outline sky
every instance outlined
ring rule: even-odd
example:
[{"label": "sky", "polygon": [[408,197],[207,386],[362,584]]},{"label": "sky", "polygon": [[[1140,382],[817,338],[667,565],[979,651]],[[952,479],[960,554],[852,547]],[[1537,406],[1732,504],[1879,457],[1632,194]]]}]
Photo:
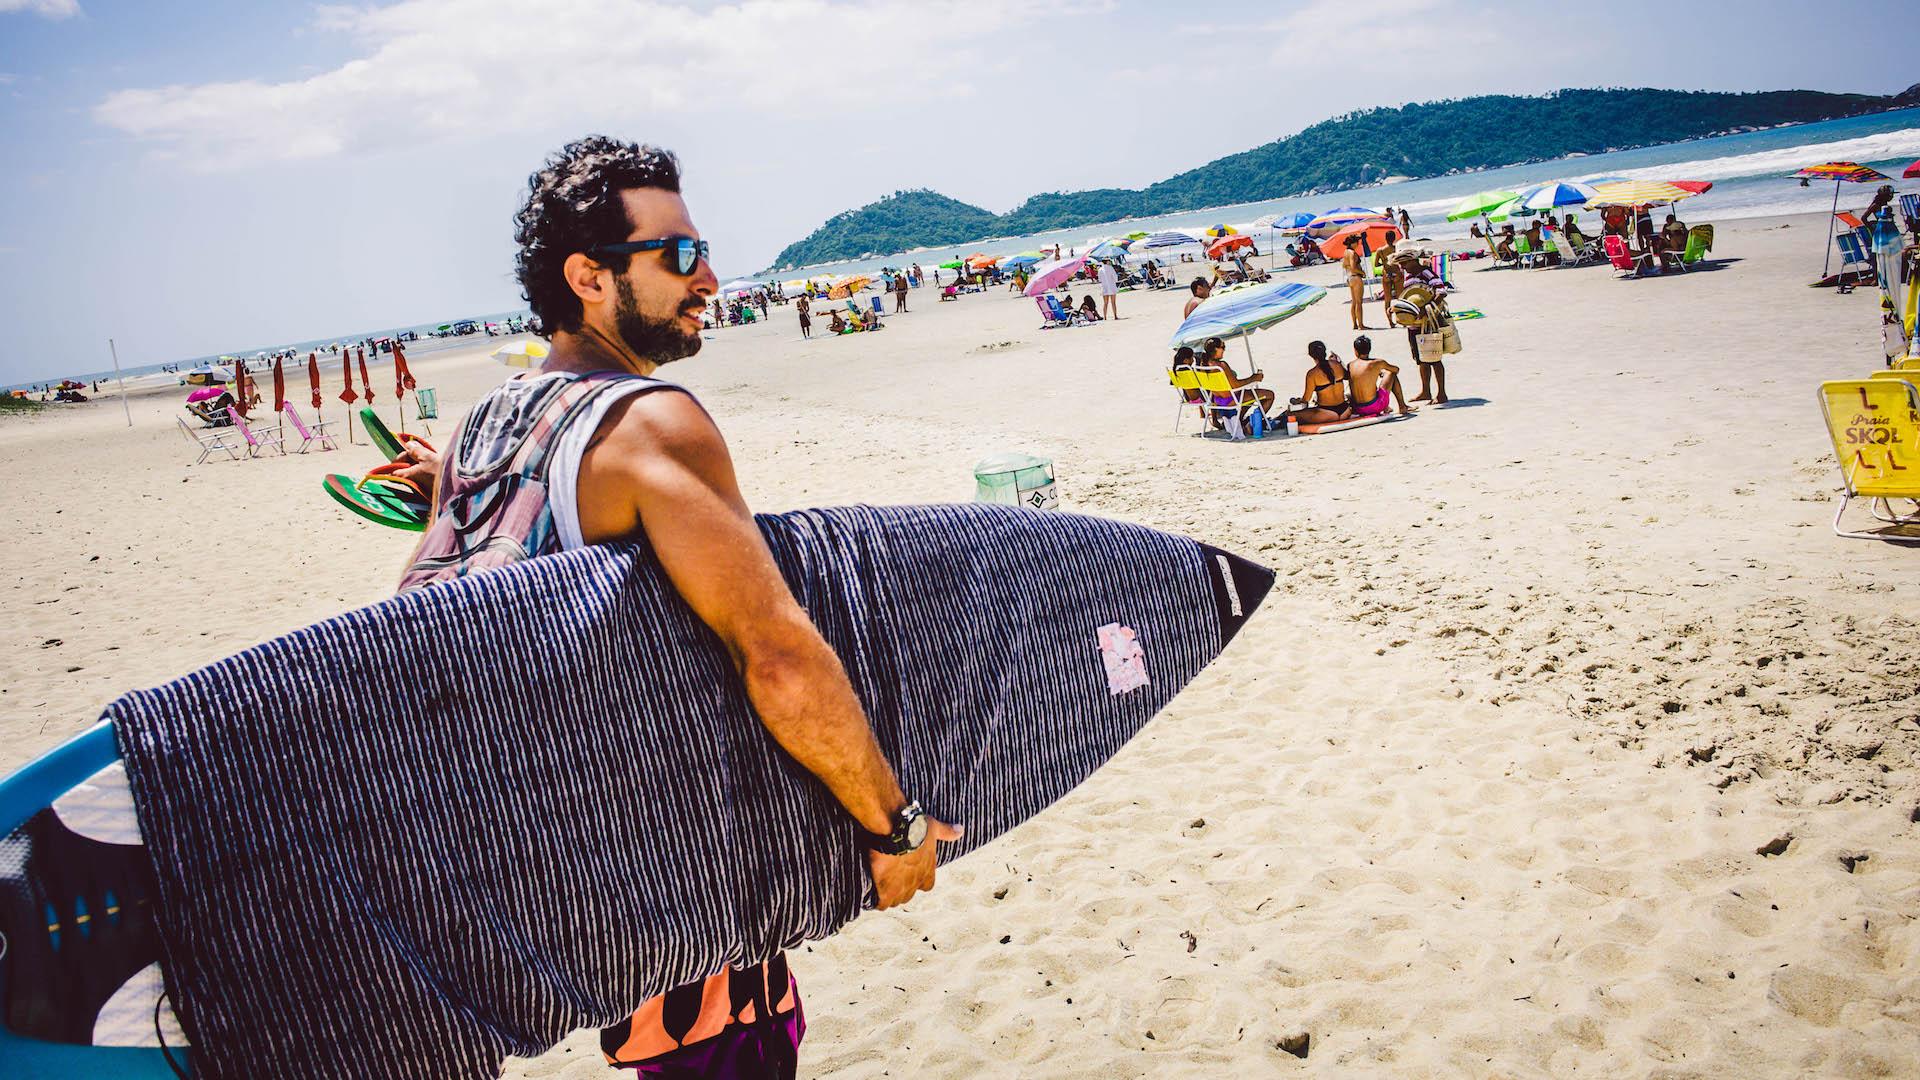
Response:
[{"label": "sky", "polygon": [[110,336],[128,367],[517,308],[510,221],[530,172],[566,140],[594,131],[668,147],[681,155],[685,195],[723,277],[753,272],[832,215],[902,188],[927,187],[1002,212],[1036,192],[1145,184],[1355,108],[1494,93],[1538,93],[1569,86],[1644,86],[1724,90],[1801,88],[1890,94],[1920,79],[1906,55],[1909,2],[1764,0],[1684,4],[1613,0],[1604,19],[1541,18],[1553,5],[1465,0],[1314,0],[1192,3],[796,0],[690,3],[661,0],[392,0],[348,5],[236,0],[0,0],[0,313],[11,347],[0,351],[0,383],[105,369]]}]

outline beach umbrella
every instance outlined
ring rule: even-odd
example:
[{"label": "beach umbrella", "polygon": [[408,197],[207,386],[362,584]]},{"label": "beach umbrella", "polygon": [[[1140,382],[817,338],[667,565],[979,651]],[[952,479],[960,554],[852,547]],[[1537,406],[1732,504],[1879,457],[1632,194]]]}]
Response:
[{"label": "beach umbrella", "polygon": [[184,373],[186,382],[191,385],[201,385],[232,382],[232,375],[230,369],[215,364],[207,364],[190,369]]},{"label": "beach umbrella", "polygon": [[938,264],[938,268],[943,269],[959,269],[964,267],[963,261],[955,260]]},{"label": "beach umbrella", "polygon": [[1367,254],[1391,241],[1399,240],[1401,234],[1398,226],[1380,220],[1358,222],[1339,230],[1320,242],[1321,251],[1330,259],[1336,260],[1343,259],[1349,244],[1360,243],[1362,254]]},{"label": "beach umbrella", "polygon": [[1128,253],[1128,247],[1125,243],[1114,240],[1106,240],[1089,249],[1088,256],[1097,259],[1115,259],[1125,257]]},{"label": "beach umbrella", "polygon": [[411,373],[400,344],[396,342],[392,347],[395,366],[396,388],[396,398],[400,397],[404,391],[414,390],[417,386],[417,381]]},{"label": "beach umbrella", "polygon": [[[351,406],[357,400],[359,396],[354,387],[353,380],[352,365],[349,358],[342,353],[342,368],[344,380],[344,388],[338,398]],[[348,431],[351,432],[351,424]]]},{"label": "beach umbrella", "polygon": [[491,353],[492,358],[509,367],[528,369],[539,366],[549,354],[549,348],[545,343],[538,340],[526,340],[499,347]]},{"label": "beach umbrella", "polygon": [[1210,258],[1219,259],[1224,253],[1238,248],[1251,246],[1253,242],[1252,237],[1242,234],[1235,234],[1221,237],[1207,246],[1207,253]]},{"label": "beach umbrella", "polygon": [[1203,234],[1208,237],[1221,237],[1233,235],[1238,231],[1233,226],[1222,224],[1217,224],[1203,230]]},{"label": "beach umbrella", "polygon": [[1200,346],[1209,338],[1241,337],[1251,365],[1250,335],[1290,318],[1327,295],[1324,287],[1298,282],[1266,282],[1218,290],[1194,309],[1193,313],[1176,329],[1168,343],[1168,349]]},{"label": "beach umbrella", "polygon": [[308,362],[308,371],[311,395],[311,407],[317,411],[322,408],[321,382],[316,353],[310,351]]},{"label": "beach umbrella", "polygon": [[1712,181],[1678,180],[1680,181],[1668,181],[1674,186],[1690,191],[1696,194],[1703,194],[1712,189],[1714,185]]},{"label": "beach umbrella", "polygon": [[1592,185],[1596,196],[1589,200],[1590,205],[1599,206],[1643,207],[1673,203],[1694,196],[1696,192],[1665,181],[1651,180],[1624,180]]},{"label": "beach umbrella", "polygon": [[1083,254],[1076,257],[1041,263],[1035,267],[1033,275],[1023,293],[1030,297],[1041,295],[1070,278],[1088,263],[1089,255]]},{"label": "beach umbrella", "polygon": [[241,416],[246,417],[250,407],[250,391],[248,373],[244,360],[236,360],[234,366],[235,378],[234,383],[235,409]]},{"label": "beach umbrella", "polygon": [[1276,216],[1269,227],[1276,231],[1283,232],[1299,232],[1305,230],[1314,219],[1316,215],[1309,212],[1301,211]]},{"label": "beach umbrella", "polygon": [[1196,244],[1200,242],[1191,233],[1178,230],[1165,230],[1141,236],[1134,241],[1129,250],[1133,253]]},{"label": "beach umbrella", "polygon": [[369,377],[366,362],[365,347],[360,347],[357,353],[362,389],[370,405],[376,397]]},{"label": "beach umbrella", "polygon": [[1000,265],[1004,268],[1015,268],[1034,265],[1042,261],[1044,257],[1036,253],[1022,253],[1007,258],[1001,261]]},{"label": "beach umbrella", "polygon": [[764,288],[766,283],[749,279],[737,279],[720,287],[722,292],[730,295],[736,292],[750,292],[758,288]]},{"label": "beach umbrella", "polygon": [[1517,198],[1517,192],[1503,190],[1492,190],[1474,193],[1461,200],[1447,213],[1447,220],[1451,222],[1476,217],[1484,217]]},{"label": "beach umbrella", "polygon": [[[1833,180],[1835,184],[1832,213],[1836,214],[1841,183],[1863,183],[1890,180],[1887,176],[1872,169],[1853,162],[1842,161],[1825,163],[1804,168],[1793,174],[1805,187],[1812,179]],[[1830,215],[1822,275],[1823,279],[1827,276],[1830,264],[1834,218]]]},{"label": "beach umbrella", "polygon": [[1330,212],[1316,217],[1306,226],[1305,233],[1318,241],[1327,239],[1336,233],[1355,224],[1366,222],[1375,222],[1388,225],[1394,224],[1382,214],[1349,208]]},{"label": "beach umbrella", "polygon": [[273,364],[273,416],[278,417],[284,410],[286,404],[285,391],[285,382],[282,358],[276,354]]},{"label": "beach umbrella", "polygon": [[1535,186],[1517,193],[1512,204],[1533,212],[1545,212],[1567,206],[1582,206],[1598,195],[1591,185],[1577,182],[1556,181]]},{"label": "beach umbrella", "polygon": [[189,393],[186,399],[187,403],[196,403],[207,400],[216,399],[226,391],[218,386],[204,386]]},{"label": "beach umbrella", "polygon": [[1000,260],[999,256],[978,255],[968,259],[968,266],[973,269],[983,269],[997,264]]}]

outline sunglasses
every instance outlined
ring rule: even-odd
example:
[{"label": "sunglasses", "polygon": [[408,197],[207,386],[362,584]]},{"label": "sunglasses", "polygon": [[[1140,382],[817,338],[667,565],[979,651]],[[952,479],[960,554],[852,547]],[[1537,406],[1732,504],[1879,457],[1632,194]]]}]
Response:
[{"label": "sunglasses", "polygon": [[657,239],[618,242],[596,245],[585,252],[590,256],[637,253],[665,248],[668,254],[667,266],[679,276],[691,276],[700,260],[709,258],[709,245],[707,241],[686,237],[669,237]]}]

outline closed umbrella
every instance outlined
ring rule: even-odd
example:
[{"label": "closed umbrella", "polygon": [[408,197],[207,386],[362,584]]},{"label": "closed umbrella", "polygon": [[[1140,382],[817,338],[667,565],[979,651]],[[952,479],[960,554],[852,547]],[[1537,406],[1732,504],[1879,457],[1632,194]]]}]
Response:
[{"label": "closed umbrella", "polygon": [[1034,274],[1023,293],[1027,296],[1032,297],[1041,295],[1070,278],[1087,264],[1089,256],[1084,254],[1076,257],[1041,263],[1034,267]]},{"label": "closed umbrella", "polygon": [[[357,401],[359,396],[354,387],[352,365],[350,359],[343,350],[341,355],[344,380],[344,389],[339,396],[342,401],[350,405]],[[349,431],[351,434],[351,424],[349,424]]]},{"label": "closed umbrella", "polygon": [[285,390],[285,382],[282,357],[275,355],[273,369],[273,415],[278,418],[284,410],[286,405]]},{"label": "closed umbrella", "polygon": [[414,390],[417,385],[417,381],[411,373],[401,346],[396,342],[392,347],[395,367],[396,389],[396,398],[400,398],[406,391]]},{"label": "closed umbrella", "polygon": [[243,360],[236,359],[234,366],[235,376],[235,408],[243,417],[247,416],[250,406],[251,387],[246,366]]},{"label": "closed umbrella", "polygon": [[316,354],[310,351],[308,362],[308,371],[311,395],[311,407],[317,411],[322,408],[321,383]]},{"label": "closed umbrella", "polygon": [[[1835,181],[1834,197],[1832,213],[1836,214],[1840,187],[1841,183],[1859,183],[1885,181],[1891,178],[1877,171],[1853,162],[1841,161],[1806,167],[1796,172],[1792,177],[1801,179],[1803,186],[1815,179]],[[1830,264],[1834,218],[1830,215],[1822,277],[1827,277]]]},{"label": "closed umbrella", "polygon": [[359,347],[357,354],[361,383],[367,399],[370,405],[376,397],[368,374],[364,347]]}]

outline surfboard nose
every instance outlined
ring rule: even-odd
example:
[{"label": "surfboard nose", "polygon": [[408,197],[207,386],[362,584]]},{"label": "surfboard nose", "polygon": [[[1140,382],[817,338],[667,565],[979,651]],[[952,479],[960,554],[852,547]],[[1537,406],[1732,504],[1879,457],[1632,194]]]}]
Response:
[{"label": "surfboard nose", "polygon": [[1200,546],[1208,565],[1208,574],[1219,620],[1222,648],[1231,641],[1269,592],[1276,576],[1273,570],[1202,542]]}]

